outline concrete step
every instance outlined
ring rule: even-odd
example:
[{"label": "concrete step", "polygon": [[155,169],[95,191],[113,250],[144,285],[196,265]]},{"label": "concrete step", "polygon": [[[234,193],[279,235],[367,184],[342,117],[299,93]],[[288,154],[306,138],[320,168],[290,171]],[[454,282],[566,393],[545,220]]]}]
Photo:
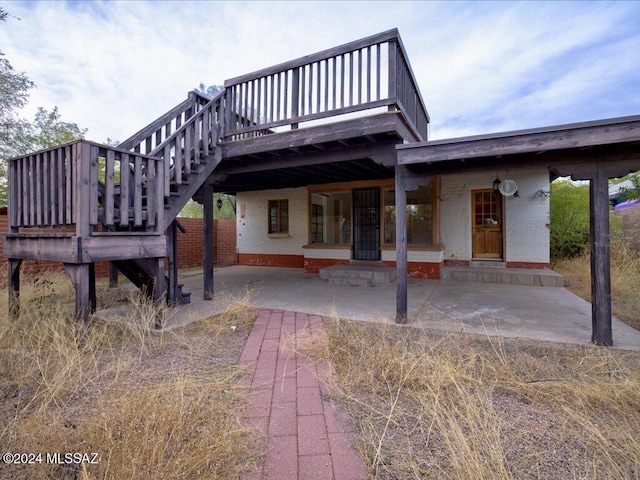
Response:
[{"label": "concrete step", "polygon": [[387,284],[393,282],[396,278],[396,269],[391,267],[368,265],[332,265],[332,266],[321,268],[319,272],[320,278],[336,285],[362,285]]},{"label": "concrete step", "polygon": [[472,260],[468,262],[470,267],[476,267],[497,268],[506,268],[506,262],[501,261],[497,260]]},{"label": "concrete step", "polygon": [[535,269],[483,267],[471,266],[446,266],[441,269],[440,274],[441,280],[450,280],[500,284],[533,286],[552,287],[563,287],[563,280],[561,275],[549,269]]}]

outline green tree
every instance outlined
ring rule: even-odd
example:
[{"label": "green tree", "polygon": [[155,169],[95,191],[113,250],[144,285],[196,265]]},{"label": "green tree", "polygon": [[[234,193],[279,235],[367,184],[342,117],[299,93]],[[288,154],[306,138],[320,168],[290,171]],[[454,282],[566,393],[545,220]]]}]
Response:
[{"label": "green tree", "polygon": [[579,254],[585,247],[589,239],[590,226],[589,201],[589,186],[576,184],[570,181],[559,179],[551,184],[550,203],[550,233],[551,255],[554,258],[570,257]]},{"label": "green tree", "polygon": [[[5,57],[4,53],[0,51],[0,205],[6,205],[7,193],[7,166],[6,162],[9,158],[84,137],[86,130],[80,129],[76,123],[63,122],[56,106],[51,112],[42,108],[38,108],[33,124],[19,117],[16,113],[25,106],[29,97],[29,92],[35,85],[24,72],[16,72]],[[5,21],[10,15],[0,6],[0,21]]]},{"label": "green tree", "polygon": [[[235,218],[235,196],[221,193],[214,193],[213,203],[214,207],[214,219],[231,219]],[[188,218],[203,218],[204,214],[203,205],[191,199],[190,199],[180,213],[178,216]],[[218,200],[222,201],[218,209]]]},{"label": "green tree", "polygon": [[212,99],[214,97],[219,93],[224,90],[224,86],[220,85],[210,85],[206,87],[204,83],[200,83],[199,87],[195,89],[195,91],[208,97]]}]

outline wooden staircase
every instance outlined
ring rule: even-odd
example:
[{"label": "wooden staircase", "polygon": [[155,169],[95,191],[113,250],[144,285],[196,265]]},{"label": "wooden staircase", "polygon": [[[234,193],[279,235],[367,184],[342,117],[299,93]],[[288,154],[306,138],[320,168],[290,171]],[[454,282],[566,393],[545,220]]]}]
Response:
[{"label": "wooden staircase", "polygon": [[[221,148],[218,141],[221,137],[220,109],[224,92],[209,100],[193,92],[186,104],[182,104],[161,117],[143,130],[120,145],[134,151],[147,150],[151,156],[162,158],[169,167],[168,174],[164,178],[165,195],[163,221],[165,228],[170,230],[168,237],[169,245],[169,274],[160,279],[154,278],[154,270],[147,259],[136,258],[114,261],[113,265],[141,290],[150,294],[156,281],[165,281],[166,301],[171,304],[184,304],[190,302],[190,293],[182,291],[183,284],[177,283],[177,261],[175,250],[178,240],[176,227],[183,229],[175,224],[177,215],[197,192],[212,173],[221,160]],[[176,127],[174,134],[167,135],[171,124],[166,121],[172,117],[175,117],[174,123]],[[117,206],[121,199],[116,188],[113,203]],[[117,231],[123,231],[114,217],[114,226]],[[146,191],[146,183],[142,182],[143,196]],[[106,218],[101,218],[102,225],[112,226],[105,223]],[[162,142],[163,128],[166,137]]]},{"label": "wooden staircase", "polygon": [[189,296],[178,283],[177,246],[180,227],[175,218],[192,197],[204,205],[204,299],[213,296],[213,181],[220,191],[234,192],[270,188],[362,179],[362,174],[377,178],[392,178],[395,161],[395,144],[426,139],[429,118],[397,30],[391,30],[226,81],[224,90],[213,99],[191,92],[187,99],[116,147],[81,140],[9,160],[9,226],[4,245],[4,255],[8,259],[10,310],[17,314],[21,264],[24,259],[63,262],[76,289],[76,312],[85,322],[95,306],[95,261],[107,261],[155,301],[165,300],[171,304],[188,302]]}]

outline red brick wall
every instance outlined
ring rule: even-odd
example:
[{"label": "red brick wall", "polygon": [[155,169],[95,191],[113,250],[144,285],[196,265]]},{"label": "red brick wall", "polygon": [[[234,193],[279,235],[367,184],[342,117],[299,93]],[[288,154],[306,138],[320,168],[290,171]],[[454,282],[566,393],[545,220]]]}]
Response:
[{"label": "red brick wall", "polygon": [[[178,233],[178,262],[179,268],[190,268],[202,265],[203,257],[203,223],[202,219],[180,218],[179,221],[187,231],[186,234]],[[215,219],[214,224],[214,260],[216,265],[223,266],[232,265],[237,263],[236,244],[236,223],[235,219]]]},{"label": "red brick wall", "polygon": [[[203,255],[203,219],[179,218],[180,223],[186,228],[186,234],[178,233],[178,268],[188,268],[202,265]],[[214,257],[216,265],[223,266],[237,264],[236,245],[236,224],[235,219],[223,219],[215,220],[214,229]],[[48,270],[63,270],[62,263],[52,262],[24,261],[21,268],[21,273],[27,275]],[[3,249],[4,235],[7,231],[8,225],[7,208],[0,208],[0,251]],[[108,262],[97,262],[96,267],[96,275],[100,277],[108,277]],[[1,276],[6,273],[6,262],[4,258],[0,260]],[[51,229],[43,229],[42,231],[56,231]]]}]

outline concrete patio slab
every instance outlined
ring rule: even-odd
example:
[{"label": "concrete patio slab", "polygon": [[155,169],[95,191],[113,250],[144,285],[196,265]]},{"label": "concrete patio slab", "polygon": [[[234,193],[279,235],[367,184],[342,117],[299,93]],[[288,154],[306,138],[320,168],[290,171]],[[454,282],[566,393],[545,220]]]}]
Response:
[{"label": "concrete patio slab", "polygon": [[[563,288],[550,288],[531,286],[473,283],[465,281],[408,279],[408,317],[411,325],[442,330],[585,345],[591,345],[591,304]],[[314,274],[305,273],[302,269],[246,266],[216,268],[214,275],[216,296],[212,301],[202,301],[203,283],[201,270],[181,270],[181,282],[185,284],[185,290],[192,292],[192,303],[172,309],[167,320],[168,329],[221,312],[229,298],[249,293],[249,302],[258,308],[277,309],[324,316],[336,315],[349,319],[393,323],[396,309],[396,283],[362,286],[333,285]],[[640,332],[614,318],[613,323],[614,348],[640,351]]]}]

